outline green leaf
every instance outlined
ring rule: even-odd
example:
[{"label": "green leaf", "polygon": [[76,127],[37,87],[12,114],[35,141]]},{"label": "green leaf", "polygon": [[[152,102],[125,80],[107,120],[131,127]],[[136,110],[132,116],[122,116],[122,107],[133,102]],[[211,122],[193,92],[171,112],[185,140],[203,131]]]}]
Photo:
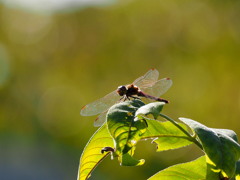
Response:
[{"label": "green leaf", "polygon": [[[110,108],[107,115],[107,121],[108,129],[114,141],[116,151],[115,152],[119,157],[120,162],[122,165],[126,164],[130,165],[129,163],[125,163],[121,161],[126,159],[122,157],[120,157],[124,154],[128,153],[132,156],[134,153],[134,147],[146,130],[147,126],[146,122],[143,120],[135,122],[134,121],[134,117],[136,110],[145,104],[142,101],[138,100],[134,100],[132,101],[126,101],[115,105]],[[132,165],[134,166],[136,164],[135,161]]]},{"label": "green leaf", "polygon": [[141,107],[137,110],[135,116],[138,118],[136,119],[140,119],[143,117],[138,115],[145,115],[152,114],[155,119],[157,119],[158,116],[162,109],[165,104],[164,102],[152,102],[154,103],[150,103]]},{"label": "green leaf", "polygon": [[234,176],[236,168],[236,163],[238,160],[240,156],[240,145],[236,142],[235,133],[229,130],[215,129],[209,128],[200,123],[190,119],[184,118],[178,118],[194,130],[202,144],[204,150],[207,156],[207,162],[209,166],[213,167],[213,171],[217,172],[221,172],[222,176],[230,178]]},{"label": "green leaf", "polygon": [[113,147],[113,141],[111,136],[108,131],[106,124],[106,123],[101,127],[99,128],[91,138],[85,148],[81,156],[80,161],[79,169],[78,174],[78,180],[84,180],[89,178],[91,174],[91,173],[98,164],[108,155],[109,155],[109,152],[106,152],[102,154],[101,151],[104,147]]},{"label": "green leaf", "polygon": [[132,157],[132,154],[128,152],[129,153],[126,153],[119,157],[119,158],[123,158],[120,160],[118,161],[120,161],[122,166],[139,166],[144,164],[145,162],[145,160],[144,159],[138,160]]},{"label": "green leaf", "polygon": [[238,139],[236,133],[232,130],[227,129],[223,129],[209,128],[211,129],[217,133],[218,134],[223,134],[230,137],[231,138],[235,141],[238,142]]},{"label": "green leaf", "polygon": [[[148,127],[146,133],[141,137],[144,138],[155,138],[153,142],[157,143],[158,146],[157,151],[161,151],[179,148],[193,143],[189,141],[189,137],[185,134],[178,128],[170,122],[169,121],[165,122],[161,122],[152,120],[144,116],[147,115],[152,114],[155,119],[157,119],[157,118],[162,110],[162,109],[165,104],[164,102],[154,102],[143,106],[139,108],[136,112],[135,117],[136,115],[135,121],[145,119],[148,125]],[[187,131],[187,129],[186,125],[182,124],[180,126]]]},{"label": "green leaf", "polygon": [[[163,122],[152,120],[146,120],[148,126],[147,130],[142,137],[144,139],[153,138],[154,140],[153,142],[157,143],[157,151],[165,151],[170,149],[174,149],[186,146],[192,144],[192,142],[188,139],[189,137],[180,130],[170,122],[169,121]],[[187,128],[185,124],[180,124],[183,128],[187,130]]]},{"label": "green leaf", "polygon": [[236,165],[236,169],[235,176],[236,180],[240,180],[240,160],[238,161],[237,161]]},{"label": "green leaf", "polygon": [[158,179],[165,180],[200,180],[200,179],[204,180],[206,176],[207,167],[206,164],[206,157],[204,156],[201,157],[193,161],[181,164],[178,164],[165,169],[154,175],[147,180],[160,180]]}]

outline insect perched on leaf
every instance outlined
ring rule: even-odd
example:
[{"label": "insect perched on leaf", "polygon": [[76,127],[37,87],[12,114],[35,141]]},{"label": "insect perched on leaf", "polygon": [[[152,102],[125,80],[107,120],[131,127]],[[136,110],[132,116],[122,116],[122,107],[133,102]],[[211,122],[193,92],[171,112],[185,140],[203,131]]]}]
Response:
[{"label": "insect perched on leaf", "polygon": [[[95,121],[94,126],[98,126],[102,125],[105,121],[106,117],[106,111],[113,105],[121,100],[125,101],[126,100],[130,100],[130,98],[140,98],[142,97],[154,100],[163,102],[168,103],[169,101],[158,97],[163,94],[170,88],[172,84],[172,80],[168,78],[164,78],[159,80],[158,81],[159,73],[156,69],[150,69],[145,75],[140,77],[135,80],[132,84],[119,86],[116,90],[97,100],[91,103],[84,106],[81,110],[80,114],[83,116],[91,116],[95,115],[100,114],[96,120]],[[122,96],[121,98],[119,97]]]}]

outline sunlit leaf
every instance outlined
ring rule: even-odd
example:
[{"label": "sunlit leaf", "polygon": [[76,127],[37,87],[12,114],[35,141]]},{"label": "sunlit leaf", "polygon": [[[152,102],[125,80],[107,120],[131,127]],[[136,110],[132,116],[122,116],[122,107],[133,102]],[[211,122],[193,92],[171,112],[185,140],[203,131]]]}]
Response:
[{"label": "sunlit leaf", "polygon": [[106,152],[102,154],[101,151],[104,147],[114,147],[112,138],[109,133],[107,127],[105,123],[103,126],[99,128],[91,138],[85,148],[80,159],[80,162],[78,176],[78,180],[84,180],[89,178],[91,174],[91,173],[94,169],[109,153],[110,152]]},{"label": "sunlit leaf", "polygon": [[145,115],[152,114],[155,119],[157,119],[158,116],[162,109],[165,104],[164,102],[152,102],[154,103],[150,103],[139,108],[136,112],[135,116],[138,118],[138,117],[140,118],[142,117],[138,115]]},{"label": "sunlit leaf", "polygon": [[122,159],[118,161],[120,161],[122,166],[136,166],[143,165],[145,161],[144,159],[138,160],[132,157],[132,153],[131,155],[128,151],[128,153],[126,153],[120,156],[121,157],[118,157]]},{"label": "sunlit leaf", "polygon": [[[157,151],[162,151],[166,150],[179,148],[185,146],[186,146],[192,143],[185,134],[169,121],[165,122],[163,122],[152,120],[151,120],[145,116],[151,114],[152,114],[155,119],[157,119],[157,118],[162,110],[162,109],[165,104],[164,102],[154,102],[143,106],[139,108],[136,112],[135,116],[135,121],[142,120],[140,119],[145,119],[148,125],[148,127],[146,133],[141,137],[144,138],[154,138],[153,142],[157,143],[158,146]],[[188,130],[187,129],[186,125],[182,124],[181,123],[182,128],[186,130]]]},{"label": "sunlit leaf", "polygon": [[[137,109],[143,105],[145,104],[139,100],[134,100],[132,101],[128,101],[120,103],[115,105],[110,108],[107,115],[107,119],[108,129],[112,137],[113,137],[117,155],[120,156],[119,160],[121,161],[123,159],[121,156],[124,154],[129,152],[132,156],[134,152],[134,148],[133,148],[140,139],[144,132],[146,131],[147,125],[145,121],[140,121],[134,122],[134,116]],[[126,163],[120,162],[121,164],[125,164]],[[134,166],[137,163],[133,163]]]},{"label": "sunlit leaf", "polygon": [[228,177],[230,178],[234,176],[236,168],[236,163],[238,160],[240,156],[240,145],[236,142],[235,133],[228,130],[216,129],[209,128],[205,126],[198,122],[185,118],[180,118],[181,122],[182,121],[193,129],[197,135],[202,144],[202,145],[207,156],[207,163],[213,167],[215,172],[221,172],[224,177]]},{"label": "sunlit leaf", "polygon": [[[207,168],[206,164],[206,160],[205,156],[203,156],[193,161],[181,164],[178,164],[165,169],[154,175],[147,180],[150,180],[192,180],[204,180],[206,176],[206,172]],[[213,180],[215,179],[210,179]]]},{"label": "sunlit leaf", "polygon": [[[191,140],[190,142],[187,135],[185,134],[170,122],[169,121],[163,122],[152,120],[146,120],[148,126],[147,130],[142,137],[143,138],[153,138],[155,143],[157,143],[157,151],[163,151],[171,149],[174,149],[186,146],[192,144]],[[182,124],[180,125],[185,129],[187,129],[186,125]]]}]

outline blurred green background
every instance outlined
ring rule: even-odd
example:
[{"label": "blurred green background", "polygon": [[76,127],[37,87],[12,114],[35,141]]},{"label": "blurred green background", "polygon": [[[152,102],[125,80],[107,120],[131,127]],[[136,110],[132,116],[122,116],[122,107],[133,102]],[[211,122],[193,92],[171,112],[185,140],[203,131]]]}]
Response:
[{"label": "blurred green background", "polygon": [[[173,81],[173,87],[162,97],[171,101],[169,105],[165,106],[163,112],[173,118],[186,117],[196,120],[210,127],[231,129],[240,134],[239,122],[240,96],[240,1],[234,0],[227,1],[169,0],[129,0],[115,1],[111,0],[91,1],[72,0],[61,4],[60,0],[53,3],[39,0],[38,4],[32,3],[38,1],[11,1],[1,0],[0,5],[0,180],[43,180],[65,180],[76,179],[77,175],[80,155],[89,138],[98,129],[93,126],[94,117],[81,117],[79,113],[82,106],[95,100],[114,90],[118,85],[127,84],[145,73],[151,68],[158,69],[161,77],[170,77]],[[145,158],[146,164],[140,167],[121,167],[116,160],[105,159],[95,170],[90,179],[113,179],[117,180],[128,179],[134,179],[143,180],[164,168],[176,163],[189,161],[202,154],[195,146],[168,152],[155,153],[156,146],[147,141],[138,143],[135,158]]]}]

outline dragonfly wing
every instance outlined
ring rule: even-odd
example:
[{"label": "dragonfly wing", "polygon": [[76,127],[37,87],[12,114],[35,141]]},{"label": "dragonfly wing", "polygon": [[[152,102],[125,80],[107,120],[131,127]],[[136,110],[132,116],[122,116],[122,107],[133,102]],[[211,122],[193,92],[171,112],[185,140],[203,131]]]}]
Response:
[{"label": "dragonfly wing", "polygon": [[99,126],[103,125],[106,120],[107,111],[106,111],[102,113],[95,119],[94,124],[95,127],[99,127]]},{"label": "dragonfly wing", "polygon": [[152,87],[147,88],[143,90],[145,94],[146,93],[150,95],[152,95],[156,97],[159,97],[166,92],[167,92],[167,91],[172,85],[172,80],[169,78],[165,78],[161,79],[156,82],[155,83]]},{"label": "dragonfly wing", "polygon": [[159,72],[155,69],[150,69],[146,74],[136,79],[133,83],[133,84],[137,86],[141,89],[142,89],[153,86],[156,81],[157,81],[159,76]]},{"label": "dragonfly wing", "polygon": [[92,116],[98,114],[99,114],[105,111],[111,106],[116,103],[119,99],[120,98],[116,91],[114,91],[101,98],[85,106],[81,109],[80,114],[83,116]]}]

